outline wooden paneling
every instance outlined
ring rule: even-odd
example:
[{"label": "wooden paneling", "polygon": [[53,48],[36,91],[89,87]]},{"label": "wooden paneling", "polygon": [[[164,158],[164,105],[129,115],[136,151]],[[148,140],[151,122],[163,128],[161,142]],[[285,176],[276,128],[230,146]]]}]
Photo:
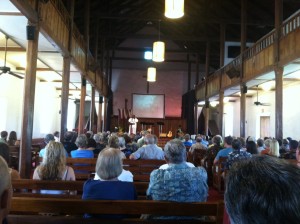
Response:
[{"label": "wooden paneling", "polygon": [[49,34],[51,33],[51,37],[60,48],[65,50],[66,52],[68,48],[68,47],[70,27],[70,16],[68,12],[63,6],[61,1],[55,0],[51,0],[53,1],[48,1],[48,3],[41,3],[39,4],[39,8],[41,20],[41,28],[47,31],[48,35]]}]

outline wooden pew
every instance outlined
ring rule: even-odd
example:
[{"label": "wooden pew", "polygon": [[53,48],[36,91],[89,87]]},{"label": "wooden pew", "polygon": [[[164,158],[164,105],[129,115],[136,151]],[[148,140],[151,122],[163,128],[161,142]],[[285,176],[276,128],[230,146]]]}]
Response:
[{"label": "wooden pew", "polygon": [[[166,163],[164,160],[136,160],[124,159],[123,162],[123,167],[125,170],[129,170],[133,175],[134,177],[134,181],[138,181],[149,182],[150,178],[150,173],[155,169],[157,169],[162,165]],[[89,178],[94,176],[97,159],[98,158],[67,158],[66,161],[67,165],[72,167],[74,169],[76,177],[76,180],[86,180]],[[42,160],[42,158],[40,158],[40,163]]]},{"label": "wooden pew", "polygon": [[213,165],[213,172],[212,170],[213,176],[213,187],[217,189],[219,193],[223,193],[225,189],[224,179],[223,175],[226,175],[222,173],[227,171],[225,171],[225,165],[228,157],[220,157],[218,163],[215,165]]},{"label": "wooden pew", "polygon": [[[85,181],[51,181],[41,180],[23,179],[18,180],[12,180],[13,193],[13,197],[29,197],[50,198],[81,198],[82,196],[83,186]],[[146,199],[146,193],[148,186],[148,182],[134,182],[134,183],[138,197],[138,199]],[[39,190],[61,190],[66,191],[65,194],[56,195],[50,194],[41,194]],[[71,194],[68,192],[76,192],[76,194]]]},{"label": "wooden pew", "polygon": [[[8,217],[8,222],[14,224],[23,223],[21,224],[52,223],[70,223],[74,224],[81,223],[143,223],[143,222],[150,223],[215,223],[221,224],[223,221],[224,203],[221,201],[217,202],[195,203],[184,203],[146,200],[128,201],[95,200],[68,199],[48,198],[30,198],[14,197],[12,200],[10,214]],[[142,214],[148,214],[166,216],[205,216],[205,220],[171,220],[167,221],[161,220],[145,220],[137,218],[127,218],[120,220],[101,220],[93,218],[91,219],[83,219],[82,215],[86,213],[93,214],[119,214],[134,215],[138,217]],[[65,216],[39,216],[38,213],[58,213]]]}]

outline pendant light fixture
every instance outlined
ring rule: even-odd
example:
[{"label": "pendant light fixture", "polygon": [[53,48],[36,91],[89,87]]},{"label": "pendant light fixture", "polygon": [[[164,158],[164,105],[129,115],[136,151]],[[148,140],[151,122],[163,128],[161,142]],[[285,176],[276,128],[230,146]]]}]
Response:
[{"label": "pendant light fixture", "polygon": [[165,0],[165,15],[167,18],[176,19],[182,17],[184,14],[184,0]]},{"label": "pendant light fixture", "polygon": [[159,32],[158,34],[159,38],[158,38],[159,40],[153,43],[153,56],[152,60],[155,62],[162,62],[164,61],[165,49],[165,43],[161,41],[160,40],[160,19],[159,22]]},{"label": "pendant light fixture", "polygon": [[148,67],[147,72],[147,81],[150,82],[155,82],[156,80],[156,68],[154,67]]}]

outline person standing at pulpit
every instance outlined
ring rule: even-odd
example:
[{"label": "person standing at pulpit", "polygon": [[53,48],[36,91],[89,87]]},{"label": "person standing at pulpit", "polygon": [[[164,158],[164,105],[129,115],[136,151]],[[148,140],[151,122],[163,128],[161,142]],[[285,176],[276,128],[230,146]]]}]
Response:
[{"label": "person standing at pulpit", "polygon": [[136,134],[137,124],[138,120],[135,116],[134,114],[133,116],[128,119],[130,120],[128,120],[130,124],[129,127],[129,134]]}]

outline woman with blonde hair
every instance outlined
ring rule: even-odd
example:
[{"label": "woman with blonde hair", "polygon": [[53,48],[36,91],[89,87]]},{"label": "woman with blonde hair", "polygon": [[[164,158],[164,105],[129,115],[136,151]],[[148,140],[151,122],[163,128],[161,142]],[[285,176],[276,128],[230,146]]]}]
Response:
[{"label": "woman with blonde hair", "polygon": [[279,153],[280,147],[278,141],[276,139],[272,139],[270,142],[270,150],[268,154],[275,157],[279,157],[280,155],[280,151]]},{"label": "woman with blonde hair", "polygon": [[62,143],[53,141],[50,141],[46,147],[46,153],[42,163],[36,168],[33,175],[33,179],[42,180],[71,180],[75,181],[75,176],[74,171],[72,167],[66,166],[66,157],[65,150]]}]

